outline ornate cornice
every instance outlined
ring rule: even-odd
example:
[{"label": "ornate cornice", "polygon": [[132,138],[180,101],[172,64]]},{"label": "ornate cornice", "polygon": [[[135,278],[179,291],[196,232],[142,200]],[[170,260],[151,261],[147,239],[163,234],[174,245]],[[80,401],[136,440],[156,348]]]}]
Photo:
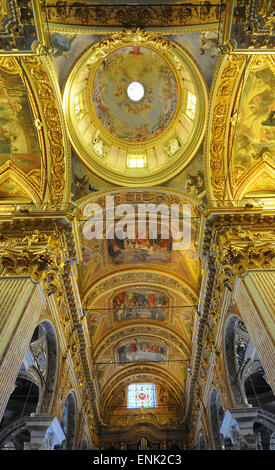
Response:
[{"label": "ornate cornice", "polygon": [[0,49],[4,50],[5,54],[15,54],[19,52],[27,53],[32,51],[32,45],[38,38],[37,30],[34,17],[33,5],[31,0],[27,0],[23,2],[20,2],[16,0],[11,0],[4,2],[2,2],[0,14]]},{"label": "ornate cornice", "polygon": [[275,45],[274,32],[275,27],[274,14],[274,5],[272,1],[263,1],[251,0],[244,2],[241,0],[227,1],[225,16],[224,35],[223,39],[225,44],[229,41],[233,41],[235,46],[236,51],[250,54],[255,51],[261,53],[273,50]]},{"label": "ornate cornice", "polygon": [[224,20],[224,15],[225,5],[222,1],[221,9],[213,0],[202,6],[201,2],[194,1],[189,5],[182,5],[178,4],[168,5],[141,5],[143,4],[123,5],[108,4],[103,5],[85,2],[85,5],[73,5],[76,3],[69,0],[57,6],[54,0],[47,1],[47,8],[43,8],[43,1],[41,7],[43,20],[53,24],[96,27],[102,28],[109,27],[145,27],[149,28],[166,26],[170,28],[185,26],[190,26],[214,24]]}]

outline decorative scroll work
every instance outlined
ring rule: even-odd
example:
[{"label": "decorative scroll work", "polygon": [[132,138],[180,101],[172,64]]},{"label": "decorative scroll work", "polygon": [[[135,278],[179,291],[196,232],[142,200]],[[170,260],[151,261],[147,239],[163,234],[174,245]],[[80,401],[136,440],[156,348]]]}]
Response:
[{"label": "decorative scroll work", "polygon": [[46,6],[41,1],[42,16],[44,21],[47,20],[52,23],[59,23],[69,25],[74,25],[104,27],[118,26],[129,27],[140,27],[181,26],[218,23],[224,19],[225,2],[218,6],[216,1],[202,2],[192,2],[192,5],[153,5],[105,5],[103,6],[86,2],[84,6],[71,1],[63,1],[58,3],[54,0],[49,0]]},{"label": "decorative scroll work", "polygon": [[213,101],[211,112],[212,116],[212,120],[207,145],[207,150],[209,153],[209,162],[208,166],[209,172],[209,184],[208,190],[210,199],[221,200],[224,195],[224,191],[226,180],[225,154],[227,153],[226,142],[226,134],[231,108],[232,95],[239,77],[238,71],[242,69],[245,60],[245,56],[232,54],[228,57],[224,65],[221,65],[222,69],[217,88]]},{"label": "decorative scroll work", "polygon": [[252,49],[261,51],[265,50],[272,50],[275,44],[274,31],[275,27],[274,6],[274,2],[271,0],[252,0],[245,2],[241,0],[228,2],[232,11],[232,20],[230,14],[228,17],[232,23],[228,29],[228,39],[234,40],[238,50],[251,50]]},{"label": "decorative scroll work", "polygon": [[48,140],[48,153],[50,156],[51,173],[50,182],[50,193],[49,197],[52,203],[58,205],[63,201],[66,185],[66,154],[67,146],[65,142],[64,131],[59,110],[57,101],[53,87],[48,74],[44,65],[40,59],[36,57],[23,57],[24,65],[33,81],[37,91],[43,111],[45,123],[44,133]]},{"label": "decorative scroll work", "polygon": [[[37,230],[32,236],[28,236],[21,240],[15,239],[10,240],[6,239],[2,236],[2,242],[3,251],[0,255],[0,260],[2,268],[1,272],[1,276],[30,276],[34,282],[46,281],[46,293],[51,294],[60,289],[60,282],[57,276],[64,266],[62,249],[60,240],[52,236],[40,234]],[[20,249],[15,249],[19,243],[24,246]]]},{"label": "decorative scroll work", "polygon": [[31,51],[32,45],[35,40],[37,40],[37,33],[34,19],[32,1],[30,0],[19,1],[13,0],[6,1],[1,0],[0,11],[0,50],[10,51],[12,50],[15,52],[19,50],[27,51]]}]

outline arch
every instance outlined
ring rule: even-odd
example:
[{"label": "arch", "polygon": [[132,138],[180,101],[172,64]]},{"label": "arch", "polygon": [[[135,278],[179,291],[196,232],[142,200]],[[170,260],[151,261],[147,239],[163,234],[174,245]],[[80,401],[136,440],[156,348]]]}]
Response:
[{"label": "arch", "polygon": [[248,403],[254,407],[258,407],[262,410],[271,413],[275,416],[275,397],[272,390],[270,386],[266,380],[264,369],[262,368],[261,364],[257,364],[256,368],[250,370],[248,375],[244,381],[244,388],[246,396]]},{"label": "arch", "polygon": [[249,404],[255,407],[261,406],[266,411],[274,413],[275,409],[275,400],[274,395],[270,386],[266,380],[265,373],[256,350],[243,322],[238,316],[234,314],[229,317],[225,326],[225,332],[224,345],[227,374],[233,400],[235,405],[246,406]]},{"label": "arch", "polygon": [[220,428],[223,421],[224,413],[222,402],[220,396],[218,392],[215,388],[212,388],[210,392],[209,399],[209,412],[210,424],[211,434],[214,450],[218,450],[222,449],[222,442],[220,432]]},{"label": "arch", "polygon": [[207,448],[207,444],[203,434],[201,432],[198,437],[198,449],[201,450],[206,450]]},{"label": "arch", "polygon": [[[225,362],[228,380],[230,388],[233,401],[236,404],[245,404],[245,398],[244,391],[241,386],[240,377],[240,364],[238,364],[237,355],[238,341],[244,345],[244,337],[240,336],[240,328],[238,328],[238,324],[240,324],[241,320],[237,315],[231,315],[227,320],[224,331],[224,340]],[[243,329],[243,335],[247,336],[246,335]],[[239,333],[238,335],[236,331],[238,329]]]},{"label": "arch", "polygon": [[67,395],[63,409],[62,417],[61,422],[61,426],[66,437],[66,440],[63,447],[67,450],[73,450],[75,445],[76,429],[76,402],[75,395],[73,391],[72,391]]},{"label": "arch", "polygon": [[184,358],[187,358],[189,353],[189,346],[184,338],[179,335],[173,331],[167,328],[160,325],[156,326],[147,324],[149,325],[135,326],[130,325],[119,327],[113,332],[111,332],[102,338],[98,345],[96,345],[94,352],[94,357],[96,361],[109,349],[113,346],[117,345],[128,336],[129,339],[136,336],[147,336],[154,337],[171,344],[180,352],[183,354]]},{"label": "arch", "polygon": [[89,447],[87,438],[84,438],[82,442],[80,450],[89,450]]},{"label": "arch", "polygon": [[162,286],[167,290],[182,297],[184,302],[190,302],[191,306],[196,304],[197,300],[197,295],[194,289],[183,279],[175,275],[171,272],[160,271],[153,268],[137,267],[134,269],[122,269],[118,272],[114,272],[94,282],[94,284],[89,287],[84,295],[83,303],[86,305],[92,306],[94,301],[99,299],[108,293],[112,293],[116,289],[120,289],[130,287],[134,285],[147,285],[153,287]]},{"label": "arch", "polygon": [[27,428],[26,423],[26,418],[22,418],[14,421],[10,424],[0,430],[0,450],[4,449],[11,450],[24,450],[24,442],[30,441],[30,434]]},{"label": "arch", "polygon": [[146,365],[131,365],[125,368],[119,370],[114,373],[102,387],[102,392],[101,392],[103,407],[107,408],[111,402],[114,396],[116,396],[121,388],[135,382],[144,382],[153,383],[165,386],[180,408],[184,406],[182,398],[184,393],[184,384],[179,381],[171,372],[160,367],[155,364]]},{"label": "arch", "polygon": [[[45,320],[38,324],[37,328],[40,336],[39,335],[36,341],[40,341],[39,340],[44,333],[45,337],[45,343],[47,352],[46,365],[46,370],[44,375],[44,381],[43,394],[42,394],[39,406],[39,411],[43,414],[49,411],[54,398],[54,393],[56,384],[58,368],[58,341],[56,331],[54,326],[49,320]],[[32,347],[32,342],[30,346]]]}]

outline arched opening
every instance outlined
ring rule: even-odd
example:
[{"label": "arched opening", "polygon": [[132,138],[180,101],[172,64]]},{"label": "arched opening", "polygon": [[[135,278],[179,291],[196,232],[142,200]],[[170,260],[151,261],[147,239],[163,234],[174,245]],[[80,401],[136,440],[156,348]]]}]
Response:
[{"label": "arched opening", "polygon": [[244,364],[245,366],[245,353],[249,340],[249,336],[243,323],[239,317],[233,314],[228,320],[225,327],[225,350],[226,366],[229,383],[232,393],[232,397],[234,402],[241,405],[245,404],[245,396],[243,388],[241,385],[241,371]]},{"label": "arched opening", "polygon": [[82,443],[80,451],[81,450],[89,450],[89,448],[87,438],[84,438],[83,442]]},{"label": "arched opening", "polygon": [[54,326],[48,321],[42,321],[37,327],[37,334],[35,331],[33,338],[38,338],[33,340],[30,345],[30,348],[35,355],[36,363],[38,363],[43,379],[43,387],[39,407],[39,411],[43,413],[47,412],[53,400],[57,374],[58,360],[58,345],[56,332]]},{"label": "arched opening", "polygon": [[75,440],[76,422],[76,406],[74,394],[70,392],[66,399],[62,414],[61,427],[66,437],[66,441],[62,444],[63,449],[70,450],[74,449]]},{"label": "arched opening", "polygon": [[207,448],[206,440],[205,439],[202,433],[199,434],[198,443],[198,449],[201,450],[206,450]]},{"label": "arched opening", "polygon": [[261,366],[256,372],[251,373],[247,379],[245,380],[244,387],[248,403],[254,407],[259,407],[264,410],[269,412],[275,414],[275,397],[269,384],[267,383],[264,371]]},{"label": "arched opening", "polygon": [[217,390],[213,388],[210,393],[209,404],[209,409],[210,423],[212,438],[214,449],[222,449],[222,437],[220,433],[220,428],[223,421],[224,416],[224,412],[221,400]]},{"label": "arched opening", "polygon": [[35,413],[37,409],[39,398],[39,387],[35,383],[20,375],[20,372],[15,383],[13,392],[10,396],[6,409],[0,424],[0,448],[19,450],[24,450],[24,443],[30,441],[30,434],[25,425],[25,419]]},{"label": "arched opening", "polygon": [[26,426],[26,418],[35,415],[45,414],[53,398],[53,393],[56,374],[57,360],[57,345],[56,334],[53,325],[47,321],[38,324],[33,333],[22,363],[0,425],[0,448],[14,448],[18,450],[24,450],[24,443],[30,441],[30,433]]}]

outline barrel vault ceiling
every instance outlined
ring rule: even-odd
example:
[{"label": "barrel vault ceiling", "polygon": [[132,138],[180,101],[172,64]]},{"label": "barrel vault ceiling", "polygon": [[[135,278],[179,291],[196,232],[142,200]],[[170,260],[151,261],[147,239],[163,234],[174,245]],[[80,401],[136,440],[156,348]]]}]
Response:
[{"label": "barrel vault ceiling", "polygon": [[[95,10],[88,1],[77,7],[69,0],[63,7],[50,0],[36,3],[34,19],[28,19],[28,11],[32,11],[32,2],[26,2],[23,23],[25,35],[15,37],[22,51],[16,56],[2,39],[0,54],[0,203],[3,208],[16,204],[58,204],[72,208],[78,257],[75,273],[90,343],[89,350],[101,399],[101,415],[108,431],[123,430],[135,423],[135,413],[126,409],[127,386],[132,383],[156,383],[160,406],[152,421],[156,428],[181,429],[185,411],[185,388],[193,347],[196,342],[195,329],[204,266],[200,254],[201,216],[210,209],[226,206],[238,207],[253,199],[259,204],[267,204],[274,189],[274,102],[275,60],[268,48],[265,55],[246,55],[248,38],[237,31],[235,35],[236,54],[229,54],[225,46],[231,38],[226,37],[226,1],[214,9],[212,0],[203,9],[196,0],[188,9],[176,4],[171,11],[170,2],[146,3],[143,13],[128,6],[112,9],[117,2],[106,2],[108,8]],[[99,204],[105,212],[106,197],[112,197],[115,204],[188,204],[191,209],[191,242],[188,249],[172,250],[171,240],[137,238],[133,241],[109,239],[106,232],[100,241],[85,238],[85,225],[88,221],[87,208],[91,203]],[[141,101],[130,100],[126,86],[136,81],[142,84],[144,96]],[[0,20],[4,24],[9,14],[8,2],[3,1],[0,8]],[[39,51],[35,56],[23,51]]]}]

